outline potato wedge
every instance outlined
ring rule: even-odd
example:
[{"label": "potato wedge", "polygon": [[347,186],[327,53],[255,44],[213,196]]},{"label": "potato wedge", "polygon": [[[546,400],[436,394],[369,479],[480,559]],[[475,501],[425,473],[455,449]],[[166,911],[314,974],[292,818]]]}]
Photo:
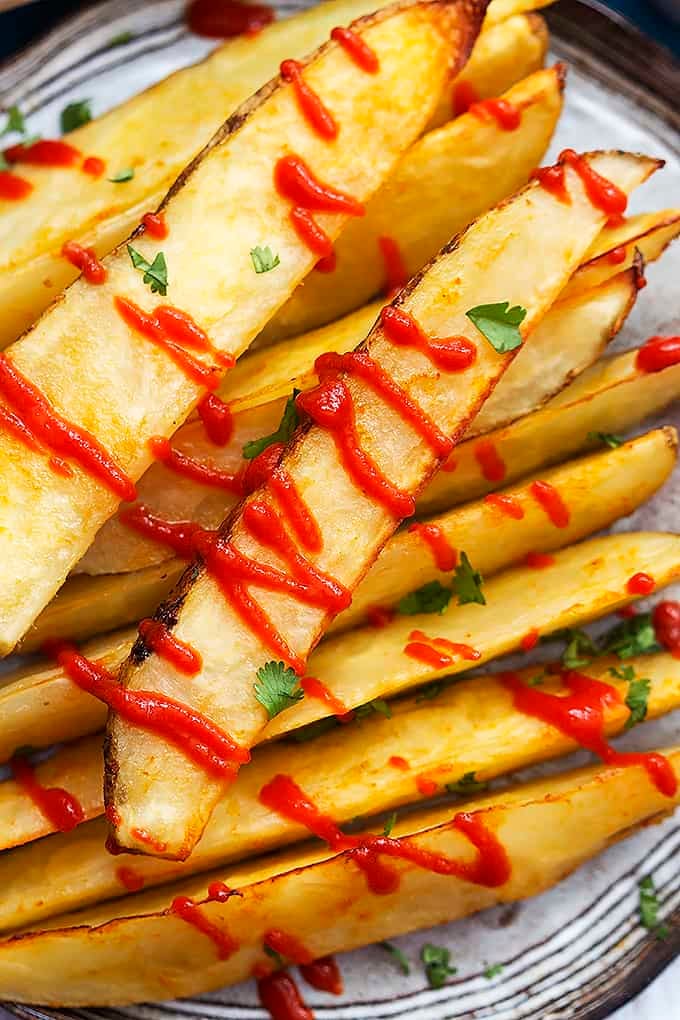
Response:
[{"label": "potato wedge", "polygon": [[[295,935],[315,958],[460,918],[498,903],[524,898],[550,888],[579,866],[648,821],[672,809],[680,797],[667,798],[652,785],[643,766],[623,768],[597,766],[564,773],[480,798],[466,805],[466,812],[482,812],[483,823],[505,849],[510,870],[506,881],[494,888],[434,873],[396,858],[388,863],[400,877],[397,890],[388,898],[369,892],[364,875],[346,855],[335,856],[316,848],[301,848],[184,882],[170,891],[161,889],[55,919],[56,928],[11,938],[0,945],[0,995],[10,1000],[67,1006],[112,1005],[193,995],[249,978],[256,963],[268,960],[262,948],[265,933],[276,927]],[[414,845],[456,860],[472,860],[469,840],[452,825],[452,805],[413,813],[394,826],[395,837],[409,836]],[[206,919],[239,942],[230,958],[219,960],[210,938],[198,939],[195,929],[168,910],[174,894],[192,896]],[[206,900],[207,883],[218,878],[242,894],[223,903]],[[672,747],[663,752],[680,776],[680,750]],[[319,902],[335,923],[319,926]]]},{"label": "potato wedge", "polygon": [[[485,5],[484,0],[448,4],[442,0],[416,0],[361,19],[354,27],[377,52],[381,64],[376,74],[362,72],[334,40],[321,47],[305,63],[306,81],[325,98],[343,132],[342,145],[330,145],[301,116],[293,85],[278,77],[252,97],[229,120],[173,186],[162,206],[169,234],[161,245],[168,269],[168,301],[207,330],[218,353],[237,356],[319,259],[298,237],[290,218],[291,203],[276,192],[274,169],[282,155],[296,155],[310,166],[317,179],[364,202],[390,172],[399,155],[421,132],[451,71],[463,66],[477,34]],[[48,455],[31,448],[5,429],[0,432],[0,472],[5,486],[0,504],[0,561],[4,564],[0,594],[0,653],[10,651],[89,545],[96,532],[151,462],[150,437],[170,435],[193,409],[206,389],[162,350],[128,325],[112,300],[121,295],[149,314],[158,303],[123,245],[105,259],[107,281],[96,287],[80,279],[11,350],[11,363],[71,423],[93,434],[124,478],[114,489],[76,465],[70,478],[51,469]],[[273,274],[256,274],[249,251],[265,237],[282,261]],[[335,238],[348,216],[346,211],[319,214],[319,225]],[[137,232],[134,245],[152,262],[162,243]]]},{"label": "potato wedge", "polygon": [[367,206],[366,216],[345,228],[336,244],[336,270],[332,273],[314,273],[302,284],[265,328],[257,341],[267,344],[296,335],[343,316],[385,289],[389,290],[379,239],[387,236],[397,244],[408,278],[416,272],[453,236],[488,209],[525,184],[534,168],[541,163],[561,111],[564,68],[559,65],[548,70],[538,71],[506,91],[503,96],[522,112],[522,122],[516,131],[504,131],[496,121],[466,114],[427,134],[409,149],[392,175]]},{"label": "potato wedge", "polygon": [[[659,586],[670,582],[675,575],[674,552],[679,540],[675,536],[626,534],[598,539],[555,552],[556,563],[550,570],[540,571],[518,566],[486,581],[485,590],[489,605],[484,611],[478,606],[451,607],[445,616],[399,617],[383,631],[363,629],[338,635],[323,642],[309,659],[309,672],[326,682],[336,696],[351,708],[378,697],[391,697],[407,687],[423,684],[446,673],[459,673],[471,665],[460,658],[438,673],[401,654],[411,629],[434,626],[438,635],[467,642],[482,655],[478,663],[518,649],[522,636],[534,628],[544,635],[562,627],[579,626],[622,605],[617,594],[636,570],[652,570]],[[44,665],[7,676],[0,692],[0,760],[6,761],[19,746],[43,747],[100,730],[106,719],[106,707],[74,685],[60,667]],[[260,739],[267,740],[332,714],[321,701],[309,699],[291,708],[268,724]],[[105,636],[84,646],[83,654],[114,672],[127,656],[135,635],[129,630]],[[384,684],[383,650],[396,634],[393,658],[400,670],[394,683]],[[580,604],[581,574],[594,574],[605,556],[606,568],[585,592],[585,598]],[[522,585],[529,602],[526,615],[516,621],[516,585]],[[365,692],[362,687],[363,670],[367,676]],[[660,569],[655,565],[659,555],[664,560]]]},{"label": "potato wedge", "polygon": [[[146,857],[133,860],[130,873],[147,888],[279,847],[304,837],[305,829],[271,813],[258,802],[258,791],[278,773],[289,773],[319,807],[341,823],[401,807],[426,794],[425,780],[442,793],[445,786],[473,773],[479,783],[570,752],[577,746],[556,729],[514,709],[510,694],[494,676],[462,680],[426,700],[419,696],[393,702],[391,719],[375,714],[301,744],[277,744],[258,750],[251,763],[217,807],[198,846],[187,862],[181,863]],[[106,825],[101,818],[80,826],[75,830],[0,856],[0,931],[30,926],[49,917],[127,894],[121,879],[121,859],[110,856],[105,848]],[[89,819],[104,813],[101,792],[95,802],[91,788],[102,772],[101,740],[91,738],[63,750],[37,773],[42,782],[66,788],[80,800]],[[647,719],[652,719],[680,707],[680,661],[665,653],[626,660],[638,676],[650,679]],[[0,819],[6,819],[15,840],[29,841],[52,831],[15,783],[0,784]],[[611,736],[623,730],[630,712],[624,703],[629,684],[611,677],[608,670],[619,661],[608,658],[594,661],[583,672],[612,685],[622,696],[621,704],[606,711],[606,730]],[[552,692],[561,689],[558,679],[546,680],[541,690]],[[535,665],[520,673],[526,683],[538,673]],[[408,764],[399,768],[389,764],[393,756]]]},{"label": "potato wedge", "polygon": [[[108,174],[98,180],[80,174],[34,168],[21,168],[36,189],[26,202],[3,203],[0,254],[0,348],[14,341],[78,274],[61,255],[62,244],[69,239],[94,248],[100,258],[114,249],[135,229],[143,213],[158,206],[179,171],[197,155],[226,117],[276,72],[282,59],[290,57],[300,58],[324,41],[333,27],[373,12],[374,0],[330,0],[270,26],[256,38],[231,39],[198,64],[180,71],[71,134],[69,141],[85,153],[104,157],[111,172],[132,165],[136,176],[123,187],[109,182]],[[481,97],[498,95],[516,81],[540,67],[547,49],[547,32],[541,17],[521,14],[545,4],[524,0],[496,7],[498,0],[492,0],[486,19],[484,37],[465,73]],[[435,114],[437,124],[449,118],[451,111],[449,95],[442,97]],[[43,225],[49,221],[51,231],[46,235]]]},{"label": "potato wedge", "polygon": [[[472,503],[432,519],[455,548],[464,548],[484,577],[512,563],[532,549],[557,548],[575,541],[627,514],[648,498],[665,480],[675,464],[676,438],[673,430],[665,429],[640,437],[616,451],[607,451],[543,474],[545,479],[565,493],[573,511],[570,526],[556,530],[534,504],[524,502],[528,492],[528,482],[508,490],[525,505],[522,522],[513,521],[485,503]],[[183,561],[171,560],[135,573],[71,578],[38,620],[28,636],[27,651],[39,648],[48,637],[79,641],[148,616],[174,585],[184,567]],[[402,532],[392,538],[355,592],[351,606],[334,620],[328,631],[346,629],[362,621],[371,607],[393,605],[401,596],[427,582],[442,577],[431,557],[423,557],[421,540],[414,533]],[[582,495],[596,486],[599,496],[595,507]]]},{"label": "potato wedge", "polygon": [[[518,355],[470,427],[466,438],[500,427],[538,407],[596,359],[619,330],[637,295],[636,271],[633,267],[592,291],[553,306],[533,333],[531,347]],[[157,463],[145,474],[138,487],[140,502],[167,520],[193,520],[205,527],[216,527],[237,498],[226,490],[202,485]],[[309,370],[318,355],[329,349],[343,353],[352,346],[351,326],[365,324],[367,330],[375,319],[376,306],[370,306],[330,326],[299,338],[269,362],[258,352],[244,359],[244,371],[253,362],[252,388],[256,388],[276,370],[286,382],[284,392],[287,396],[294,386],[303,390],[318,382],[315,374]],[[220,449],[210,442],[200,421],[188,422],[176,435],[173,446],[193,458],[235,474],[242,466],[243,443],[275,431],[286,403],[283,397],[234,413],[234,430],[230,442]],[[137,570],[170,558],[171,551],[132,529],[117,514],[102,527],[93,543],[76,568],[75,573],[106,574]],[[249,377],[237,367],[237,388]],[[294,365],[300,368],[305,367],[294,379],[289,378]],[[239,407],[238,397],[230,406]]]},{"label": "potato wedge", "polygon": [[[456,440],[463,433],[512,360],[513,352],[499,353],[480,336],[465,312],[480,302],[508,301],[527,310],[520,329],[525,338],[544,315],[603,225],[606,215],[590,201],[578,172],[565,165],[568,205],[535,182],[483,217],[456,239],[396,298],[393,306],[413,317],[426,337],[460,336],[475,344],[476,360],[468,372],[442,373],[422,350],[394,345],[377,323],[362,348],[392,384],[396,383],[444,435]],[[175,637],[199,651],[202,670],[187,683],[169,662],[137,641],[119,677],[127,691],[157,692],[189,704],[241,745],[250,748],[268,715],[254,694],[255,673],[273,656],[294,663],[298,671],[335,614],[331,606],[261,585],[244,584],[251,611],[272,621],[269,633],[253,628],[235,591],[228,598],[201,558],[189,568],[158,615]],[[382,477],[401,494],[399,505],[376,501],[349,472],[346,459],[327,427],[303,426],[283,457],[283,467],[319,530],[320,551],[308,556],[298,537],[288,536],[295,554],[351,593],[399,522],[411,512],[407,507],[442,461],[431,443],[359,376],[350,376],[341,384],[347,401],[352,401],[352,434]],[[224,781],[208,774],[160,736],[141,732],[113,713],[107,726],[105,796],[119,845],[142,852],[162,846],[161,856],[183,859],[193,850],[224,787]],[[280,556],[269,547],[269,531],[260,537],[243,522],[249,506],[267,496],[276,503],[270,479],[229,516],[220,532],[221,540],[253,563],[280,568]],[[627,192],[647,178],[656,165],[652,159],[617,153],[594,153],[586,157],[592,167]],[[537,232],[543,237],[538,257]]]}]

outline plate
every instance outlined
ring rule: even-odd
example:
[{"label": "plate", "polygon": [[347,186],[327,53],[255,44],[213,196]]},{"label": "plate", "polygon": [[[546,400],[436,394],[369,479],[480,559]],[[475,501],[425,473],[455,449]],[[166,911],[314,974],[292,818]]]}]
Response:
[{"label": "plate", "polygon": [[[610,850],[548,893],[524,903],[493,909],[466,921],[399,939],[397,943],[415,965],[407,978],[398,972],[388,954],[378,946],[342,956],[346,993],[339,1001],[310,990],[305,997],[319,1020],[463,1020],[601,1020],[638,993],[680,952],[680,817],[649,828]],[[569,64],[566,106],[550,155],[567,146],[583,149],[605,146],[644,151],[667,159],[666,169],[643,188],[631,208],[659,208],[680,203],[680,68],[667,53],[596,2],[563,0],[546,14],[553,34],[553,55]],[[188,34],[182,20],[183,0],[140,4],[135,0],[110,0],[63,24],[31,48],[0,67],[0,94],[6,106],[16,102],[29,117],[29,130],[55,135],[59,112],[68,101],[90,97],[96,115],[177,69],[203,57],[215,44]],[[251,984],[188,1000],[122,1009],[52,1010],[7,1004],[17,1017],[119,1020],[180,1020],[189,1016],[212,1020],[257,1020],[264,1017]],[[619,350],[638,344],[651,334],[680,332],[677,287],[680,270],[680,245],[648,270],[649,283],[614,347]],[[617,526],[618,530],[676,527],[680,514],[680,470],[654,501]],[[663,916],[672,924],[671,936],[663,943],[649,936],[638,924],[638,881],[648,873],[654,874]],[[417,961],[420,945],[429,940],[449,947],[459,971],[443,989],[428,989]],[[678,715],[645,726],[622,742],[624,746],[648,748],[678,741]],[[282,17],[305,5],[297,0],[283,0],[275,6]],[[483,977],[486,964],[503,964],[503,972],[490,981]],[[111,49],[110,40],[122,32],[133,33],[130,41]],[[662,421],[680,426],[680,410],[665,413]],[[573,756],[567,765],[583,762],[583,756]]]}]

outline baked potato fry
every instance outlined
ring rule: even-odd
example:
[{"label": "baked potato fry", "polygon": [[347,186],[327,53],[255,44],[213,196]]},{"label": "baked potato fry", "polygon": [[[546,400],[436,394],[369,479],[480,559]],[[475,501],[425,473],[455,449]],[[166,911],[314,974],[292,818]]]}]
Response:
[{"label": "baked potato fry", "polygon": [[[597,766],[572,771],[492,794],[466,804],[465,812],[481,812],[482,822],[504,848],[508,864],[506,881],[493,887],[435,873],[395,857],[388,863],[400,879],[390,898],[370,893],[364,875],[347,854],[335,855],[317,848],[300,848],[186,881],[170,890],[160,889],[55,919],[51,929],[18,936],[0,944],[0,996],[11,1000],[63,1006],[114,1005],[197,994],[249,978],[255,964],[268,962],[263,947],[264,935],[276,927],[294,935],[317,958],[463,917],[496,904],[525,898],[550,888],[582,864],[649,821],[670,811],[680,798],[663,796],[652,784],[644,767]],[[454,860],[473,861],[469,840],[452,823],[455,809],[448,805],[408,815],[393,828],[394,837],[408,837],[411,844]],[[198,938],[195,929],[169,910],[173,895],[189,895],[199,906],[204,918],[238,942],[229,958],[218,960],[215,944],[207,937]],[[220,879],[242,894],[223,903],[207,900],[208,882]],[[676,775],[680,775],[680,749],[671,748],[664,751]],[[319,902],[334,924],[319,925]]]},{"label": "baked potato fry", "polygon": [[[373,12],[375,0],[331,0],[269,26],[255,38],[229,40],[198,64],[179,71],[158,84],[70,134],[68,141],[85,153],[102,156],[112,171],[131,165],[136,175],[122,188],[107,179],[32,167],[21,171],[36,188],[27,201],[3,205],[0,257],[0,348],[15,340],[78,274],[60,252],[65,241],[72,240],[93,248],[101,258],[115,248],[135,229],[143,213],[158,206],[177,175],[203,148],[228,115],[278,71],[282,59],[302,57],[324,41],[333,27]],[[465,75],[482,98],[498,95],[516,81],[540,67],[547,51],[547,32],[541,17],[521,14],[545,5],[540,1],[522,0],[497,7],[498,0],[491,0],[483,36]],[[435,113],[435,123],[442,123],[451,116],[450,96],[442,97]],[[49,221],[49,235],[43,227]]]},{"label": "baked potato fry", "polygon": [[[569,527],[556,530],[534,504],[526,502],[528,481],[507,491],[524,504],[524,516],[520,522],[512,520],[484,502],[472,503],[429,520],[439,527],[454,548],[464,548],[484,577],[516,561],[532,549],[552,549],[569,544],[631,512],[662,485],[675,464],[675,434],[669,429],[655,431],[615,450],[607,451],[544,473],[544,479],[564,493],[573,510]],[[79,641],[148,616],[168,593],[184,568],[183,562],[175,559],[135,572],[70,579],[38,620],[29,635],[28,651],[38,649],[48,637]],[[392,538],[353,595],[352,605],[334,620],[328,631],[347,629],[364,619],[370,607],[393,605],[403,595],[425,583],[443,576],[430,556],[422,557],[422,540],[413,532],[401,532]],[[593,507],[583,494],[596,487],[599,499]]]},{"label": "baked potato fry", "polygon": [[[478,783],[571,752],[577,746],[557,730],[514,708],[511,695],[495,676],[461,679],[432,698],[412,697],[391,702],[391,718],[375,714],[302,743],[278,743],[258,750],[227,795],[218,804],[202,838],[189,860],[181,863],[146,857],[134,859],[131,872],[147,888],[279,847],[304,837],[305,829],[269,812],[258,800],[259,790],[281,771],[291,775],[317,806],[341,823],[393,810],[473,774]],[[0,856],[0,930],[31,926],[49,917],[127,894],[121,879],[121,861],[105,850],[106,824],[99,818],[72,831]],[[91,738],[61,751],[50,763],[37,769],[39,781],[63,787],[79,798],[90,819],[103,813],[101,790],[96,802],[91,795],[94,782],[102,778],[101,740]],[[667,653],[625,660],[638,676],[650,680],[647,716],[650,720],[680,707],[680,661]],[[7,819],[17,841],[35,840],[51,831],[14,783],[0,784],[0,819]],[[583,672],[612,686],[621,696],[621,703],[605,710],[606,731],[610,736],[622,731],[630,714],[625,702],[629,685],[608,672],[619,661],[608,658],[593,661]],[[552,693],[560,689],[558,678],[548,678],[540,689]],[[531,680],[538,671],[536,665],[519,673],[525,683]],[[386,765],[394,757],[409,764],[407,769]]]},{"label": "baked potato fry", "polygon": [[[342,145],[330,145],[300,114],[294,84],[277,76],[236,111],[172,187],[162,206],[168,233],[161,245],[167,279],[152,270],[162,242],[137,229],[132,254],[123,245],[104,260],[107,278],[96,287],[80,278],[12,349],[9,364],[61,415],[68,428],[84,429],[104,451],[69,464],[70,476],[55,470],[49,455],[64,453],[61,446],[28,445],[17,428],[0,430],[0,472],[5,486],[0,506],[0,561],[4,564],[0,594],[0,654],[9,652],[56,591],[121,500],[133,498],[133,484],[151,463],[150,437],[171,435],[207,391],[206,375],[224,374],[218,357],[239,355],[320,257],[300,241],[290,214],[294,204],[277,192],[275,169],[284,156],[300,159],[322,186],[345,190],[334,212],[318,212],[318,226],[331,240],[390,172],[398,157],[421,132],[450,73],[464,64],[481,24],[485,1],[416,0],[357,20],[353,27],[379,56],[376,74],[362,72],[335,40],[325,44],[305,61],[305,81],[325,99],[342,131]],[[174,332],[155,318],[158,302],[149,283],[171,302],[170,317],[189,347],[196,347],[195,324],[208,333],[214,351],[209,363],[196,357],[186,367],[187,347],[177,342],[166,350]],[[281,258],[275,272],[259,275],[249,252],[265,240]],[[151,341],[132,322],[150,314]],[[132,302],[132,312],[120,313],[113,298]],[[82,470],[89,457],[96,460],[97,469]],[[635,166],[639,173],[653,166],[645,160]]]},{"label": "baked potato fry", "polygon": [[[257,672],[274,655],[303,670],[306,657],[338,611],[329,600],[297,597],[282,586],[246,583],[237,593],[214,576],[215,564],[227,547],[261,570],[290,564],[295,576],[301,561],[350,595],[402,518],[411,514],[411,501],[443,461],[442,455],[404,415],[356,374],[328,384],[341,389],[351,413],[352,436],[381,478],[400,495],[398,502],[378,501],[362,475],[352,478],[346,446],[336,443],[326,410],[319,411],[323,425],[303,426],[283,456],[282,467],[318,531],[317,551],[309,554],[299,536],[288,535],[292,559],[271,549],[270,535],[247,525],[253,504],[270,512],[275,497],[271,478],[228,517],[220,531],[220,545],[201,550],[213,558],[213,573],[197,558],[157,614],[174,638],[200,653],[200,670],[189,682],[165,659],[139,640],[121,671],[119,680],[126,691],[161,693],[201,713],[241,748],[252,746],[268,715],[253,690]],[[393,343],[377,323],[361,348],[392,387],[395,383],[442,434],[455,442],[466,429],[514,357],[484,341],[466,313],[480,302],[507,302],[525,309],[519,332],[525,343],[606,221],[606,213],[592,202],[576,169],[565,164],[564,179],[570,200],[568,204],[535,182],[481,218],[456,239],[393,301],[393,308],[412,317],[424,337],[457,337],[457,343],[473,343],[474,363],[466,372],[442,372],[421,349]],[[189,856],[226,784],[158,735],[144,733],[114,712],[108,721],[105,757],[105,796],[116,840],[122,847],[179,859]],[[648,177],[658,163],[644,157],[612,152],[584,155],[589,166],[627,193]],[[249,616],[270,621],[261,628],[247,622]],[[541,233],[540,256],[535,242]]]},{"label": "baked potato fry", "polygon": [[[541,405],[600,355],[608,342],[617,334],[637,295],[637,270],[633,267],[594,290],[553,306],[533,333],[530,349],[524,354],[521,350],[467,431],[465,439],[502,426]],[[244,409],[234,412],[232,437],[226,446],[218,448],[209,439],[200,421],[188,422],[176,435],[173,446],[198,461],[215,465],[232,475],[243,468],[242,450],[244,443],[275,431],[293,386],[305,390],[318,381],[311,369],[317,356],[331,349],[343,353],[353,346],[351,327],[364,325],[367,332],[380,309],[375,304],[328,327],[293,340],[273,359],[273,349],[247,356],[236,383],[237,391],[249,377],[256,394],[241,399],[258,401],[257,388],[279,370],[281,383],[271,383],[268,395],[274,397],[280,388],[285,396],[244,408],[237,396],[229,406]],[[166,520],[192,520],[206,527],[217,527],[237,497],[223,488],[206,487],[160,463],[152,466],[137,486],[140,502]],[[75,573],[106,574],[137,570],[170,558],[171,551],[127,525],[117,514],[101,528],[93,543],[76,568]],[[252,375],[247,374],[248,362],[252,364]]]}]

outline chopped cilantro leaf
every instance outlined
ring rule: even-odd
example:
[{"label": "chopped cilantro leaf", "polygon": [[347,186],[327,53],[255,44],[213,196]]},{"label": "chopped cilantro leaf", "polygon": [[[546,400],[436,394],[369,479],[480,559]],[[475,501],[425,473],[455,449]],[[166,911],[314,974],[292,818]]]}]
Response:
[{"label": "chopped cilantro leaf", "polygon": [[547,676],[547,672],[544,670],[530,678],[527,682],[527,686],[533,687],[542,685],[545,680]]},{"label": "chopped cilantro leaf", "polygon": [[482,591],[483,579],[481,574],[473,568],[466,553],[461,550],[459,562],[455,569],[452,585],[452,590],[458,597],[458,605],[470,603],[477,603],[486,606],[486,600]]},{"label": "chopped cilantro leaf", "polygon": [[129,167],[120,170],[107,180],[113,183],[121,183],[130,181],[134,178],[135,172],[133,168]]},{"label": "chopped cilantro leaf", "polygon": [[380,947],[386,950],[394,959],[401,972],[405,975],[410,975],[410,965],[403,951],[390,942],[385,941],[380,943],[379,942]]},{"label": "chopped cilantro leaf", "polygon": [[421,950],[421,959],[424,965],[427,978],[431,988],[440,988],[445,984],[447,977],[457,973],[457,968],[450,965],[450,951],[444,947],[426,943]]},{"label": "chopped cilantro leaf", "polygon": [[389,837],[391,834],[397,819],[397,812],[393,811],[388,817],[385,822],[383,830],[383,836]]},{"label": "chopped cilantro leaf", "polygon": [[504,968],[502,964],[495,964],[491,965],[487,965],[484,970],[483,974],[487,980],[491,980],[498,976],[502,973]]},{"label": "chopped cilantro leaf", "polygon": [[302,727],[298,730],[293,731],[289,735],[289,739],[296,743],[306,743],[336,728],[339,724],[335,717],[329,717],[317,720]]},{"label": "chopped cilantro leaf", "polygon": [[595,442],[599,442],[613,449],[617,448],[623,445],[624,440],[620,437],[612,433],[600,432],[595,431],[587,433],[587,439]]},{"label": "chopped cilantro leaf", "polygon": [[129,30],[125,30],[112,37],[108,43],[108,47],[112,48],[123,45],[131,41],[135,37],[133,32]]},{"label": "chopped cilantro leaf", "polygon": [[619,668],[610,668],[609,673],[629,684],[625,702],[630,711],[630,715],[625,725],[625,729],[629,729],[645,720],[647,715],[651,681],[646,678],[637,677],[632,666],[628,665]]},{"label": "chopped cilantro leaf", "polygon": [[431,700],[437,697],[451,681],[447,679],[448,680],[440,679],[442,680],[437,680],[423,687],[416,698],[416,703]]},{"label": "chopped cilantro leaf", "polygon": [[271,720],[279,713],[304,697],[304,693],[298,683],[298,677],[292,668],[288,667],[282,662],[269,661],[264,666],[257,670],[257,681],[254,686],[255,697],[266,709]]},{"label": "chopped cilantro leaf", "polygon": [[382,715],[387,718],[392,718],[392,712],[388,703],[383,699],[374,699],[374,700],[358,707],[355,711],[355,718],[359,719],[364,718],[374,713]]},{"label": "chopped cilantro leaf", "polygon": [[586,666],[597,653],[596,645],[587,633],[577,629],[567,630],[566,641],[566,646],[561,658],[564,666],[568,669],[578,669]]},{"label": "chopped cilantro leaf", "polygon": [[482,792],[487,788],[487,784],[477,781],[475,772],[471,771],[463,775],[458,781],[445,784],[446,789],[449,793],[461,795],[468,795]]},{"label": "chopped cilantro leaf", "polygon": [[260,274],[268,272],[277,267],[280,263],[280,259],[278,255],[274,255],[269,246],[263,247],[257,246],[250,251],[250,256],[256,273]]},{"label": "chopped cilantro leaf", "polygon": [[621,622],[605,633],[600,641],[600,650],[606,654],[614,654],[623,660],[647,652],[660,651],[660,646],[656,639],[651,613],[640,613]]},{"label": "chopped cilantro leaf", "polygon": [[526,316],[526,310],[520,306],[509,307],[509,301],[492,304],[480,305],[467,311],[466,315],[500,355],[519,348],[523,342],[519,327]]},{"label": "chopped cilantro leaf", "polygon": [[263,946],[265,952],[275,963],[278,969],[282,969],[286,967],[286,961],[278,952],[265,943]]},{"label": "chopped cilantro leaf", "polygon": [[670,933],[668,926],[659,921],[658,915],[659,909],[659,903],[654,883],[651,876],[647,876],[639,882],[639,907],[640,921],[643,927],[655,934],[658,939],[663,940],[667,938]]},{"label": "chopped cilantro leaf", "polygon": [[0,137],[13,133],[25,134],[26,130],[25,121],[23,115],[16,104],[7,109],[7,121],[4,127],[0,133]]},{"label": "chopped cilantro leaf", "polygon": [[70,103],[61,111],[60,122],[62,134],[66,134],[87,123],[92,120],[92,115],[90,106],[91,100],[87,99]]},{"label": "chopped cilantro leaf", "polygon": [[299,418],[295,402],[296,398],[300,391],[294,388],[293,394],[287,400],[281,420],[275,432],[258,440],[251,440],[244,445],[242,453],[245,459],[252,460],[274,443],[287,443],[293,434],[299,422]]},{"label": "chopped cilantro leaf", "polygon": [[437,579],[425,584],[402,598],[397,605],[397,610],[400,614],[409,615],[424,613],[437,613],[442,614],[448,606],[452,596],[452,590],[441,584]]},{"label": "chopped cilantro leaf", "polygon": [[143,282],[149,285],[152,293],[159,293],[163,296],[167,295],[168,275],[166,261],[163,252],[158,252],[154,258],[153,262],[149,263],[132,245],[128,244],[127,249],[131,260],[134,267],[144,273]]}]

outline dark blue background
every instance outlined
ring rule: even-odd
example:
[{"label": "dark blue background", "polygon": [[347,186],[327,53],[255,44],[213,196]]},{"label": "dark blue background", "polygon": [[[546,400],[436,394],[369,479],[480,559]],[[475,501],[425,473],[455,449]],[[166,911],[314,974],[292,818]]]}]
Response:
[{"label": "dark blue background", "polygon": [[[43,33],[53,24],[65,15],[83,6],[81,0],[40,0],[14,11],[8,12],[0,15],[0,59],[9,55],[22,47],[34,37]],[[621,12],[647,33],[672,50],[680,57],[680,28],[673,25],[653,9],[647,0],[613,0],[607,5]]]}]

